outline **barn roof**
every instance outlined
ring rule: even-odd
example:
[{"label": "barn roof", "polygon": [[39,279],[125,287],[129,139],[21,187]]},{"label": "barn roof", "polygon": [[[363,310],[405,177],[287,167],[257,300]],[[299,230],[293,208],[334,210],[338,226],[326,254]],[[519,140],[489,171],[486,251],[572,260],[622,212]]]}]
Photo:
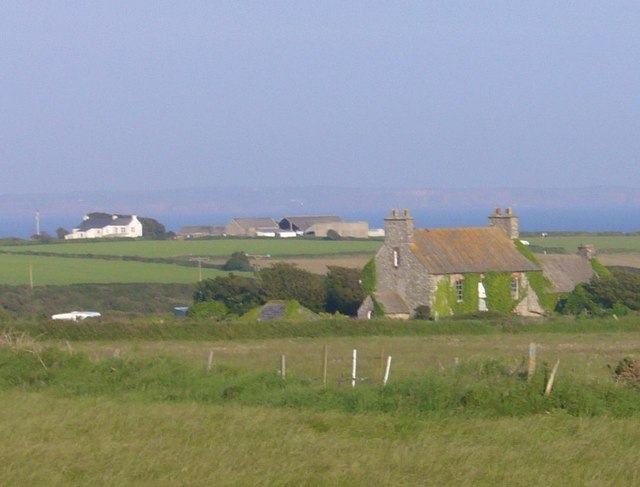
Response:
[{"label": "barn roof", "polygon": [[538,255],[537,257],[543,269],[543,273],[551,282],[555,292],[571,292],[578,284],[589,281],[595,274],[590,261],[585,257],[578,255],[544,254],[546,255]]},{"label": "barn roof", "polygon": [[429,272],[436,274],[444,274],[478,272],[487,272],[532,271],[541,270],[538,266],[524,257],[502,230],[496,227],[484,227],[480,228],[449,228],[414,230],[414,242],[410,244],[411,249]]},{"label": "barn roof", "polygon": [[293,229],[299,231],[305,231],[315,224],[320,223],[342,222],[344,220],[340,217],[335,215],[321,215],[317,216],[287,216],[280,220],[279,225],[281,229]]},{"label": "barn roof", "polygon": [[231,221],[237,223],[241,227],[246,229],[269,228],[278,228],[278,224],[272,218],[268,217],[259,217],[257,218],[235,218]]}]

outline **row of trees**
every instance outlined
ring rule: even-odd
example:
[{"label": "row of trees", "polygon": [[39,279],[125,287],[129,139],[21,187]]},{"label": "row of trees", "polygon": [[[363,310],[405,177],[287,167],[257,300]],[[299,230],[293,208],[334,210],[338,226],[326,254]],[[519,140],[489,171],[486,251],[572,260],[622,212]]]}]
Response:
[{"label": "row of trees", "polygon": [[575,290],[564,299],[560,300],[557,310],[564,314],[578,315],[582,314],[599,315],[614,313],[618,315],[625,315],[629,310],[640,311],[640,274],[624,269],[611,268],[609,273],[594,278],[588,283],[578,285]]},{"label": "row of trees", "polygon": [[334,266],[329,267],[327,275],[323,276],[300,269],[293,264],[279,263],[269,267],[263,268],[252,278],[231,274],[201,281],[194,292],[194,304],[191,314],[222,317],[228,314],[240,315],[271,300],[296,300],[303,306],[315,312],[338,313],[355,317],[358,308],[364,297],[361,270]]}]

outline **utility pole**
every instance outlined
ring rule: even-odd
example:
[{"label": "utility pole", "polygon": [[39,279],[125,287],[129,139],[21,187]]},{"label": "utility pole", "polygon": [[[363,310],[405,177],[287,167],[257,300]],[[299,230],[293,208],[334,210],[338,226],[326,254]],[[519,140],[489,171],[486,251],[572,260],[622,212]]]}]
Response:
[{"label": "utility pole", "polygon": [[40,235],[40,214],[39,210],[36,210],[35,217],[36,231],[35,233],[38,238]]}]

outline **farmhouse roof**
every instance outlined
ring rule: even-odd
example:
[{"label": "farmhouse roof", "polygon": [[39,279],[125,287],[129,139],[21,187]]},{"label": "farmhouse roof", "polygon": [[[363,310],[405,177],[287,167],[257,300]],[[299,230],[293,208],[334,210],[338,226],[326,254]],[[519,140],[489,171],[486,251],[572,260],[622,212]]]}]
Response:
[{"label": "farmhouse roof", "polygon": [[87,215],[78,228],[81,231],[86,231],[92,229],[100,229],[109,226],[127,226],[133,221],[134,215],[115,215],[101,214],[93,215]]},{"label": "farmhouse roof", "polygon": [[547,255],[538,255],[537,257],[542,267],[544,275],[551,281],[555,292],[571,292],[578,284],[589,281],[595,274],[590,261],[585,257],[578,255],[545,254]]},{"label": "farmhouse roof", "polygon": [[481,228],[449,228],[414,230],[414,242],[410,244],[410,248],[429,272],[436,274],[443,274],[479,272],[537,271],[541,269],[523,256],[516,248],[513,243],[502,230],[496,227],[483,227]]},{"label": "farmhouse roof", "polygon": [[278,224],[272,218],[268,217],[260,217],[256,218],[235,218],[231,220],[241,227],[245,229],[270,228],[271,229],[278,228]]},{"label": "farmhouse roof", "polygon": [[304,232],[314,224],[321,223],[341,222],[344,220],[340,217],[335,215],[320,215],[318,216],[287,216],[280,220],[279,225],[280,229],[291,229]]}]

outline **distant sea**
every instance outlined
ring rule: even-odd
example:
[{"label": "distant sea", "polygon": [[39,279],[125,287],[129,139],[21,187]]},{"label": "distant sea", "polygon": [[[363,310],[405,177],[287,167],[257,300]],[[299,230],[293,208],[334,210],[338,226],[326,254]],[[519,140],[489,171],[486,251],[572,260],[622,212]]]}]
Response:
[{"label": "distant sea", "polygon": [[[616,207],[601,208],[519,208],[516,212],[520,219],[520,231],[540,232],[561,231],[608,232],[640,232],[640,207]],[[433,208],[435,209],[412,211],[416,228],[487,226],[488,212],[472,208]],[[213,215],[179,214],[168,213],[148,215],[162,223],[168,230],[179,231],[183,225],[225,225],[231,218],[243,216],[266,216],[261,214],[251,215],[227,214],[221,213]],[[27,238],[35,233],[35,223],[33,219],[0,219],[0,237],[10,237]],[[347,220],[368,222],[371,228],[382,228],[385,212],[354,212],[336,211],[335,213]],[[75,217],[49,217],[46,221],[42,221],[41,230],[55,236],[57,228],[62,227],[69,230],[80,223]],[[269,215],[277,220],[284,215]]]}]

